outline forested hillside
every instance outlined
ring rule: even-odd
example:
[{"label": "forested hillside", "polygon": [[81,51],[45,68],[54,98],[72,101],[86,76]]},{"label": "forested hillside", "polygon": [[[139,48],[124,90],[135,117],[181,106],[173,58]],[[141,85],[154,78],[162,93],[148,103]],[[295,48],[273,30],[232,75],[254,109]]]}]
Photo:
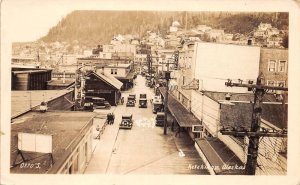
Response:
[{"label": "forested hillside", "polygon": [[232,33],[248,33],[258,26],[260,22],[269,23],[280,29],[288,29],[288,13],[248,13],[214,12],[171,12],[121,11],[75,11],[69,14],[64,18],[55,26],[49,30],[48,34],[40,39],[46,42],[61,41],[71,42],[74,40],[78,40],[80,44],[88,46],[94,46],[99,43],[108,43],[114,34],[134,34],[142,37],[148,30],[159,32],[163,35],[167,33],[169,27],[175,20],[179,21],[183,28],[187,27],[187,29],[192,28],[200,24],[205,24],[217,28],[223,29],[227,32]]}]

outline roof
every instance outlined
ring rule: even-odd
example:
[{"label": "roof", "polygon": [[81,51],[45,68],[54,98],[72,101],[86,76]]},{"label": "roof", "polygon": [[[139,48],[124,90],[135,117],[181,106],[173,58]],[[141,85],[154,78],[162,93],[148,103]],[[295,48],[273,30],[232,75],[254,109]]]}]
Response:
[{"label": "roof", "polygon": [[[32,112],[13,120],[11,127],[11,163],[12,165],[16,157],[17,147],[17,136],[18,132],[41,134],[52,135],[53,139],[52,141],[54,162],[54,166],[50,167],[48,162],[46,166],[44,161],[49,161],[49,157],[44,155],[40,153],[25,152],[26,159],[37,158],[27,162],[31,163],[40,163],[40,169],[36,168],[22,168],[18,167],[11,168],[11,173],[36,173],[40,174],[47,173],[56,173],[57,171],[66,160],[69,155],[71,154],[72,150],[71,148],[75,148],[79,142],[76,138],[80,136],[81,133],[85,134],[92,125],[91,119],[97,114],[89,112],[83,112],[68,111],[64,112],[50,112],[42,113]],[[37,159],[38,156],[42,156]]]},{"label": "roof", "polygon": [[[230,101],[225,101],[225,95],[228,93],[222,92],[213,92],[205,91],[204,94],[209,97],[215,101],[223,100],[224,102],[229,102],[234,105],[225,104],[221,103],[221,110],[220,121],[222,126],[229,127],[238,127],[236,126],[250,127],[252,118],[253,106],[250,102],[254,102],[254,95],[246,93],[230,93],[231,97]],[[284,106],[280,102],[276,102],[275,96],[271,94],[267,94],[263,97],[262,114],[261,118],[269,122],[280,129],[287,128],[287,120],[285,119],[287,116],[288,105],[286,103]]]},{"label": "roof", "polygon": [[226,175],[224,174],[231,175],[239,175],[244,174],[244,169],[229,169],[221,168],[225,165],[236,167],[234,166],[237,165],[237,167],[244,167],[244,163],[225,145],[222,141],[217,138],[205,138],[203,139],[198,139],[197,138],[196,143],[199,147],[210,164],[210,165],[214,167],[214,170],[217,175]]},{"label": "roof", "polygon": [[121,63],[123,64],[111,64],[104,67],[106,68],[127,68],[132,64],[127,64]]},{"label": "roof", "polygon": [[50,86],[68,86],[76,82],[74,81],[76,80],[65,79],[65,83],[63,83],[63,80],[51,80],[47,82],[47,85]]},{"label": "roof", "polygon": [[33,73],[37,73],[50,72],[53,70],[51,69],[34,69],[32,70],[28,70],[16,71],[12,71],[12,73],[16,74],[29,73],[29,74]]},{"label": "roof", "polygon": [[13,118],[29,111],[30,111],[30,107],[34,107],[39,106],[42,101],[48,102],[66,94],[71,92],[73,90],[36,90],[34,91],[12,91],[11,94],[11,117]]},{"label": "roof", "polygon": [[121,82],[117,79],[111,75],[107,74],[104,75],[100,73],[90,72],[85,76],[87,76],[94,75],[100,79],[104,81],[110,85],[116,88],[117,89],[121,89],[121,88],[123,84],[122,82]]},{"label": "roof", "polygon": [[115,77],[118,79],[133,79],[135,74],[134,72],[129,72],[126,77]]},{"label": "roof", "polygon": [[[171,113],[174,117],[180,126],[181,127],[191,127],[194,125],[200,125],[200,121],[192,114],[178,101],[170,94],[169,93],[168,100],[168,108]],[[166,90],[166,88],[164,87],[160,87],[159,89],[163,96],[165,96]]]}]

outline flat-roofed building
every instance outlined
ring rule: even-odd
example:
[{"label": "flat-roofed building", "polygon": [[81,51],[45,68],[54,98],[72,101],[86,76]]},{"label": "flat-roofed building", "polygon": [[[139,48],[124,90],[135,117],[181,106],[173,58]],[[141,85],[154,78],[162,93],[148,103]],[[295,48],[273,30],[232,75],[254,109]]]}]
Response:
[{"label": "flat-roofed building", "polygon": [[[86,164],[90,161],[92,153],[92,130],[94,113],[86,112],[49,112],[43,113],[35,112],[31,112],[16,119],[12,120],[11,131],[11,167],[10,169],[11,173],[32,174],[82,174],[86,168]],[[25,151],[23,148],[21,151],[18,142],[22,143],[27,142],[25,138],[21,141],[18,140],[18,133],[23,133],[47,137],[47,136],[51,137],[52,145],[46,145],[49,143],[43,143],[43,147],[47,147],[52,149],[53,165],[49,154],[48,156],[44,153],[31,151],[31,149]],[[20,150],[22,154],[26,161],[24,162],[18,153]],[[33,151],[39,150],[36,146]]]}]

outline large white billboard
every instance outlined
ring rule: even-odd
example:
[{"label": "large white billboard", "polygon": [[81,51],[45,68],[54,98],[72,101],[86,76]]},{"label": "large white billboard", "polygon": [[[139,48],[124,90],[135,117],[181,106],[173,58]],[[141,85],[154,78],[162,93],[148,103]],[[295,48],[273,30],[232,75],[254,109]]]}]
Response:
[{"label": "large white billboard", "polygon": [[221,92],[247,92],[247,88],[227,87],[225,85],[226,79],[232,79],[237,81],[237,79],[241,79],[245,82],[249,80],[254,80],[255,82],[259,72],[260,48],[253,46],[246,46],[225,44],[213,43],[201,43],[199,42],[195,44],[195,49],[193,63],[193,70],[194,78],[199,79],[200,90],[203,90]]},{"label": "large white billboard", "polygon": [[35,134],[31,133],[18,133],[18,149],[22,151],[34,152],[45,153],[52,153],[52,135]]}]

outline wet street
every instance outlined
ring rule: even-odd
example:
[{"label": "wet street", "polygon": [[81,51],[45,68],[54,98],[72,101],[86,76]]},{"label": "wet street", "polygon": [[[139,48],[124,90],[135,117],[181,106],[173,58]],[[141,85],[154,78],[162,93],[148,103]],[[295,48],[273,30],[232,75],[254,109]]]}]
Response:
[{"label": "wet street", "polygon": [[[194,146],[194,142],[190,140],[187,134],[183,133],[178,138],[169,128],[167,136],[163,134],[163,127],[156,127],[154,122],[156,114],[152,114],[152,105],[149,100],[154,96],[154,90],[145,86],[145,78],[139,75],[135,81],[136,84],[134,88],[127,92],[122,92],[122,96],[124,96],[125,100],[124,104],[116,107],[112,107],[111,111],[113,111],[115,115],[115,125],[108,125],[100,141],[97,145],[90,163],[87,168],[86,173],[127,174],[209,174],[207,170],[203,169],[191,169],[191,166],[200,166],[204,164]],[[132,129],[119,129],[118,126],[121,121],[121,116],[124,114],[133,114],[133,125]],[[147,94],[148,104],[148,108],[138,108],[139,93]],[[127,97],[130,94],[136,94],[136,102],[135,107],[126,107]]]}]

